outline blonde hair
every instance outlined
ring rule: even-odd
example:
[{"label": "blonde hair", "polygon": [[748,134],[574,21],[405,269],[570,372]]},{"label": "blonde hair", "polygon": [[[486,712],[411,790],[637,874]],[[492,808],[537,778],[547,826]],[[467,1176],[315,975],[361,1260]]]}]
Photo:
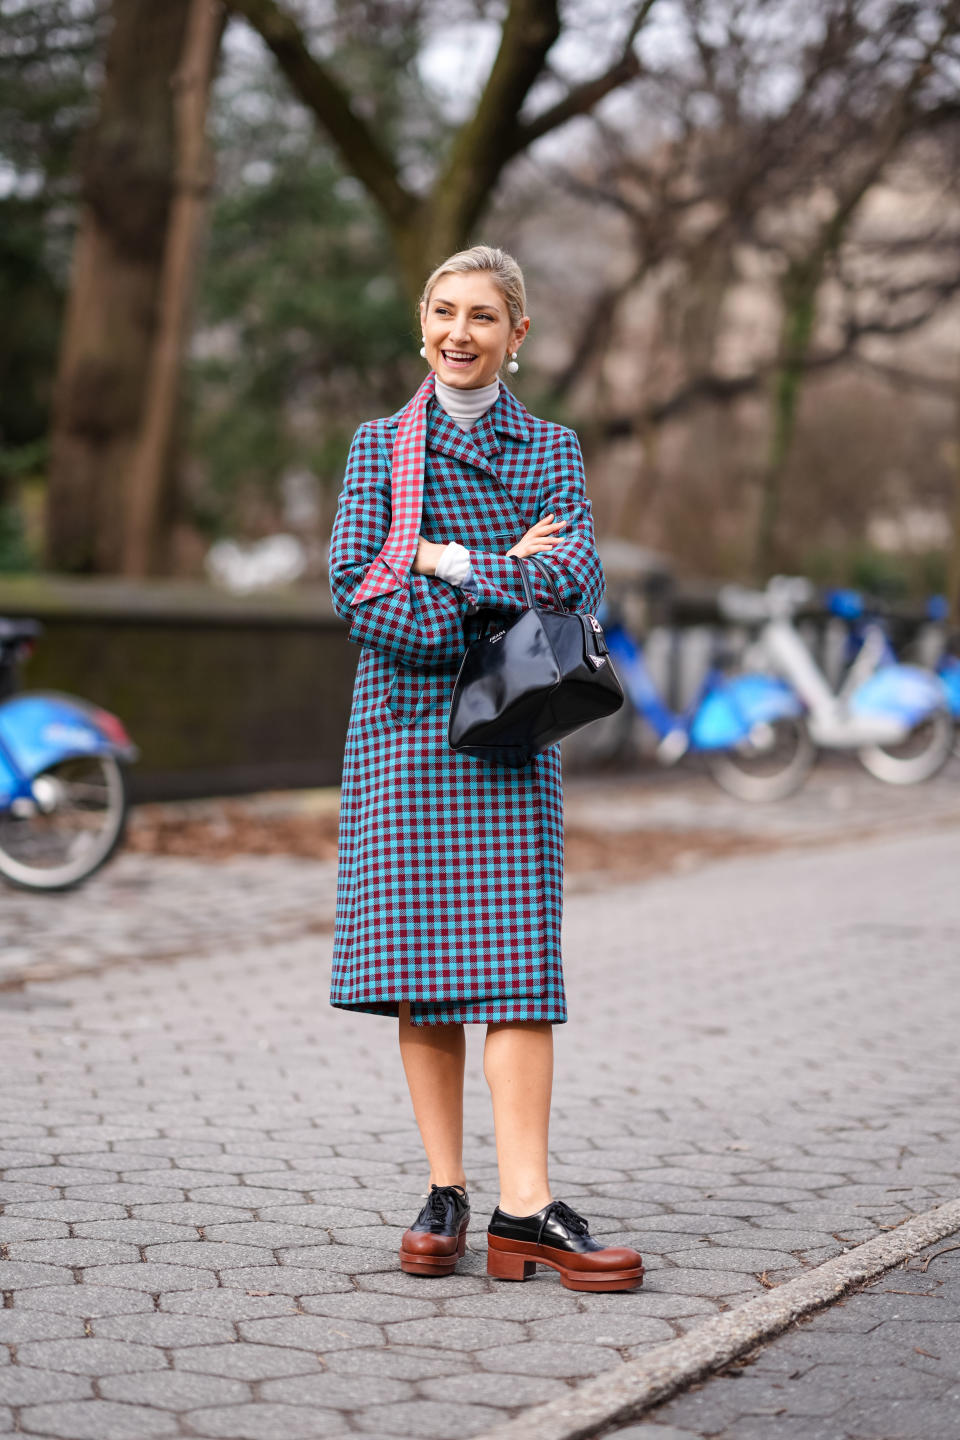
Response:
[{"label": "blonde hair", "polygon": [[436,268],[426,281],[420,302],[424,307],[428,304],[432,290],[439,279],[445,274],[488,273],[501,292],[506,303],[512,328],[517,328],[526,313],[526,298],[523,274],[515,258],[501,249],[483,245],[476,245],[451,256]]}]

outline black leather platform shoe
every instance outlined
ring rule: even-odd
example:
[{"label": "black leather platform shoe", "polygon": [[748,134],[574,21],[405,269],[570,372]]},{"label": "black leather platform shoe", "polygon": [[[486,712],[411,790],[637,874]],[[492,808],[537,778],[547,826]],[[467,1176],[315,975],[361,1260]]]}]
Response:
[{"label": "black leather platform shoe", "polygon": [[588,1222],[563,1201],[553,1200],[532,1216],[514,1217],[497,1207],[488,1226],[488,1274],[501,1279],[524,1280],[534,1275],[538,1262],[559,1271],[563,1286],[576,1290],[605,1291],[635,1289],[642,1283],[644,1272],[640,1253],[625,1247],[605,1247],[589,1234]]},{"label": "black leather platform shoe", "polygon": [[434,1184],[416,1221],[403,1235],[399,1252],[401,1269],[408,1273],[427,1275],[446,1275],[453,1272],[458,1258],[464,1254],[470,1210],[466,1189],[458,1185],[438,1186]]}]

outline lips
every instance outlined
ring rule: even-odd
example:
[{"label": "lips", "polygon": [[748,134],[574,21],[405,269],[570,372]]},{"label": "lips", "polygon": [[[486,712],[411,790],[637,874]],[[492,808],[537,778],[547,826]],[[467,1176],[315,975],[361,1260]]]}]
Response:
[{"label": "lips", "polygon": [[476,355],[468,352],[461,352],[453,350],[442,350],[441,353],[445,362],[450,365],[457,366],[465,365],[473,363],[477,357]]}]

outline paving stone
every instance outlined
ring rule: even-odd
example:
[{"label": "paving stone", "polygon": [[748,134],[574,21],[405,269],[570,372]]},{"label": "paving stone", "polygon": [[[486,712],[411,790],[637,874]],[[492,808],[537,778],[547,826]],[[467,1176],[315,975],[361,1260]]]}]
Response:
[{"label": "paving stone", "polygon": [[214,1289],[191,1292],[179,1291],[161,1295],[159,1301],[160,1311],[173,1314],[205,1316],[235,1320],[249,1319],[296,1313],[297,1301],[287,1294],[251,1295],[242,1290]]},{"label": "paving stone", "polygon": [[614,1351],[605,1347],[583,1343],[573,1347],[538,1341],[530,1341],[492,1347],[476,1353],[477,1363],[485,1369],[511,1374],[551,1376],[561,1378],[575,1378],[591,1376],[621,1364]]},{"label": "paving stone", "polygon": [[[300,1307],[308,1314],[366,1321],[376,1325],[391,1321],[425,1318],[436,1314],[440,1302],[369,1292],[348,1292],[326,1295],[303,1296]],[[450,1306],[467,1302],[448,1302],[445,1308],[447,1314],[462,1313]]]},{"label": "paving stone", "polygon": [[8,1260],[3,1263],[2,1282],[4,1290],[15,1291],[33,1287],[60,1286],[72,1281],[72,1273],[67,1267],[50,1264]]},{"label": "paving stone", "polygon": [[295,1245],[327,1245],[331,1243],[330,1235],[323,1229],[307,1230],[305,1226],[272,1222],[252,1221],[213,1225],[203,1227],[206,1241],[233,1243],[247,1247],[263,1247],[271,1252],[281,1247]]},{"label": "paving stone", "polygon": [[[578,1301],[575,1293],[564,1289],[559,1285],[500,1285],[491,1292],[457,1297],[443,1302],[444,1315],[467,1318],[506,1319],[520,1322],[576,1314],[578,1310]],[[591,1302],[599,1297],[591,1296]]]},{"label": "paving stone", "polygon": [[225,1288],[293,1295],[321,1294],[348,1291],[353,1288],[349,1273],[286,1265],[271,1264],[236,1268],[224,1268],[220,1273],[220,1283]]},{"label": "paving stone", "polygon": [[46,1312],[26,1310],[19,1307],[0,1309],[0,1344],[16,1344],[37,1339],[52,1339],[82,1336],[84,1332],[84,1320],[77,1316],[59,1315]]},{"label": "paving stone", "polygon": [[410,1382],[368,1374],[352,1376],[327,1372],[321,1374],[292,1377],[262,1382],[258,1388],[259,1397],[269,1401],[280,1401],[297,1405],[308,1405],[352,1411],[376,1404],[390,1403],[414,1398],[414,1388]]},{"label": "paving stone", "polygon": [[231,1342],[237,1337],[234,1321],[156,1312],[139,1314],[102,1317],[93,1322],[93,1331],[97,1338],[106,1338],[160,1346],[180,1346]]},{"label": "paving stone", "polygon": [[105,1376],[99,1383],[99,1392],[104,1399],[129,1403],[144,1407],[181,1412],[197,1407],[249,1403],[253,1397],[252,1386],[244,1381],[182,1371],[138,1371],[120,1375]]},{"label": "paving stone", "polygon": [[92,1380],[86,1375],[64,1372],[60,1370],[47,1370],[18,1364],[3,1367],[0,1371],[0,1404],[16,1407],[47,1401],[68,1400],[87,1397],[93,1394]]},{"label": "paving stone", "polygon": [[74,1233],[82,1238],[122,1241],[128,1242],[135,1246],[144,1246],[165,1241],[197,1239],[196,1227],[189,1224],[179,1224],[124,1218],[102,1220],[82,1221],[73,1225]]},{"label": "paving stone", "polygon": [[84,1277],[85,1284],[92,1286],[104,1285],[112,1287],[127,1288],[152,1293],[158,1293],[165,1290],[211,1288],[216,1286],[216,1279],[211,1271],[187,1266],[144,1262],[137,1263],[93,1265],[86,1269]]},{"label": "paving stone", "polygon": [[320,1270],[353,1275],[367,1274],[385,1270],[394,1271],[397,1265],[396,1247],[392,1244],[384,1249],[363,1248],[349,1244],[332,1244],[327,1247],[312,1245],[279,1248],[276,1253],[281,1265],[314,1267]]},{"label": "paving stone", "polygon": [[312,1408],[262,1401],[256,1404],[195,1410],[189,1413],[189,1422],[197,1435],[223,1438],[227,1440],[316,1440],[328,1436],[344,1436],[350,1433],[346,1421],[334,1411],[324,1412]]},{"label": "paving stone", "polygon": [[111,1286],[89,1283],[85,1275],[85,1282],[21,1291],[15,1297],[17,1310],[50,1311],[92,1319],[98,1316],[132,1313],[153,1310],[152,1301],[149,1294]]},{"label": "paving stone", "polygon": [[138,1262],[140,1258],[136,1245],[103,1240],[95,1240],[69,1237],[64,1239],[42,1239],[11,1241],[7,1248],[11,1261],[40,1261],[44,1263],[81,1267],[113,1263]]},{"label": "paving stone", "polygon": [[165,1369],[167,1362],[161,1351],[149,1345],[132,1344],[117,1340],[83,1337],[29,1342],[19,1345],[18,1360],[21,1366],[36,1366],[72,1374],[106,1375],[134,1370]]},{"label": "paving stone", "polygon": [[28,1406],[22,1413],[23,1428],[29,1433],[44,1431],[63,1440],[151,1440],[155,1437],[176,1435],[179,1427],[175,1417],[164,1412],[102,1400],[92,1399]]},{"label": "paving stone", "polygon": [[624,1309],[619,1315],[612,1311],[601,1314],[585,1313],[535,1321],[527,1327],[530,1339],[554,1343],[559,1347],[582,1344],[612,1346],[616,1348],[667,1341],[675,1337],[673,1328],[663,1320]]},{"label": "paving stone", "polygon": [[[739,1293],[754,1279],[753,1275],[733,1270],[687,1268],[677,1265],[648,1271],[643,1288],[646,1293],[689,1295],[701,1298],[725,1297]],[[757,1281],[756,1294],[762,1289]]]},{"label": "paving stone", "polygon": [[52,1198],[44,1201],[17,1202],[4,1206],[4,1217],[7,1221],[16,1216],[42,1219],[48,1223],[59,1222],[63,1223],[112,1218],[123,1219],[126,1213],[124,1207],[118,1204]]},{"label": "paving stone", "polygon": [[461,1352],[450,1350],[443,1353],[435,1350],[406,1346],[401,1349],[352,1349],[331,1352],[324,1357],[329,1370],[350,1375],[375,1376],[415,1380],[464,1373],[472,1368],[472,1360]]},{"label": "paving stone", "polygon": [[957,1433],[957,1418],[960,1401],[960,1387],[936,1400],[901,1399],[891,1397],[880,1403],[865,1403],[860,1399],[852,1401],[833,1418],[835,1424],[854,1425],[863,1433],[881,1435],[887,1440],[955,1440]]},{"label": "paving stone", "polygon": [[422,1296],[427,1292],[431,1299],[441,1300],[458,1296],[489,1293],[489,1283],[476,1276],[459,1273],[444,1277],[431,1277],[425,1281],[424,1277],[405,1274],[396,1269],[382,1272],[355,1276],[356,1287],[361,1290],[370,1290],[389,1294]]},{"label": "paving stone", "polygon": [[[241,1339],[266,1344],[292,1347],[317,1352],[374,1345],[382,1342],[383,1336],[379,1327],[361,1321],[315,1315],[299,1315],[290,1317],[249,1320],[239,1322],[238,1329]],[[430,1321],[406,1322],[420,1325],[435,1323]]]},{"label": "paving stone", "polygon": [[570,1393],[570,1387],[559,1379],[529,1375],[512,1375],[506,1384],[501,1373],[475,1373],[440,1377],[422,1382],[419,1389],[426,1398],[453,1404],[468,1403],[493,1406],[504,1409],[533,1406],[559,1398]]},{"label": "paving stone", "polygon": [[178,1369],[247,1380],[260,1380],[283,1376],[315,1372],[321,1363],[316,1354],[304,1349],[265,1344],[236,1342],[224,1345],[205,1345],[171,1349],[174,1366]]},{"label": "paving stone", "polygon": [[181,1200],[173,1202],[132,1204],[130,1208],[133,1217],[148,1221],[183,1223],[196,1227],[219,1223],[248,1220],[251,1212],[238,1205],[211,1204],[205,1201]]},{"label": "paving stone", "polygon": [[374,1407],[355,1413],[355,1423],[361,1431],[381,1436],[421,1436],[425,1437],[471,1435],[479,1433],[503,1418],[501,1413],[491,1407],[471,1404],[445,1404],[433,1401],[419,1401]]},{"label": "paving stone", "polygon": [[616,1432],[617,1440],[701,1440],[693,1431],[678,1428],[674,1426],[657,1424],[654,1419],[643,1424],[631,1425],[627,1428]]},{"label": "paving stone", "polygon": [[61,1238],[70,1236],[66,1223],[57,1220],[15,1216],[11,1214],[0,1215],[0,1243],[28,1240]]}]

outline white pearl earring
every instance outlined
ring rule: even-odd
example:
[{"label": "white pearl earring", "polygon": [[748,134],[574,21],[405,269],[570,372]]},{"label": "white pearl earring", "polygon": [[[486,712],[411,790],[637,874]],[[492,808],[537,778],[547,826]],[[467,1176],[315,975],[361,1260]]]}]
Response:
[{"label": "white pearl earring", "polygon": [[511,359],[507,365],[507,371],[511,374],[516,374],[520,369],[517,359],[517,352],[513,351]]},{"label": "white pearl earring", "polygon": [[422,342],[419,353],[422,358],[427,358],[427,353],[425,341],[425,336],[422,336]]}]

